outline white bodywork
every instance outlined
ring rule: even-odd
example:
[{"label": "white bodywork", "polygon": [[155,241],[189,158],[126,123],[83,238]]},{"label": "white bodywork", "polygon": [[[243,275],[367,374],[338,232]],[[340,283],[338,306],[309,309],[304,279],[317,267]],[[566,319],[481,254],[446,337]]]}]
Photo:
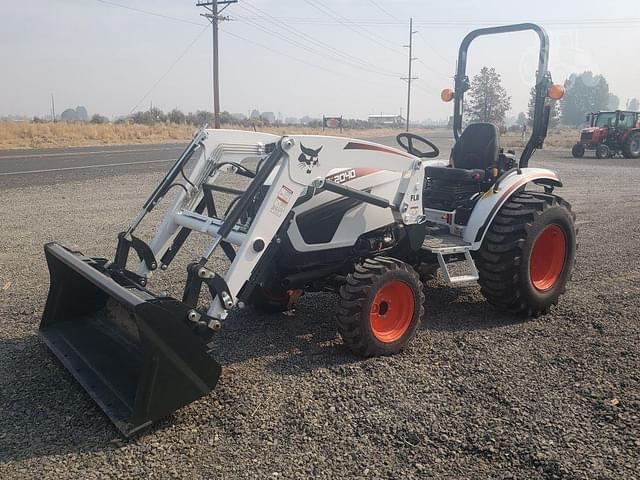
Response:
[{"label": "white bodywork", "polygon": [[[281,137],[263,133],[223,130],[208,130],[201,134],[202,152],[188,176],[191,185],[185,185],[188,191],[179,191],[150,245],[155,258],[162,258],[182,226],[211,236],[214,240],[203,257],[208,258],[223,239],[218,234],[223,221],[193,211],[203,197],[202,185],[214,183],[220,171],[236,171],[232,165],[216,166],[223,162],[247,163],[266,156],[265,145],[281,142],[285,154],[265,183],[269,188],[255,217],[247,229],[237,225],[224,240],[237,246],[236,256],[224,277],[232,297],[222,302],[216,297],[206,314],[215,319],[225,319],[228,309],[236,305],[238,293],[249,278],[265,250],[256,251],[253,243],[260,239],[268,246],[292,209],[298,215],[342,196],[325,190],[318,193],[294,209],[295,202],[310,189],[322,188],[326,179],[388,200],[393,208],[384,208],[367,203],[360,203],[344,214],[330,242],[314,244],[306,243],[296,222],[292,222],[286,231],[294,249],[300,253],[353,246],[361,235],[396,222],[408,225],[429,221],[450,226],[450,232],[465,241],[468,250],[479,250],[489,224],[499,209],[512,194],[531,181],[542,179],[559,182],[557,175],[550,170],[531,168],[523,169],[520,174],[515,171],[501,180],[498,188],[484,194],[475,207],[466,227],[455,226],[455,212],[445,212],[423,208],[424,171],[426,165],[441,166],[449,164],[444,160],[422,160],[401,150],[365,141],[338,137],[310,136]],[[302,147],[319,153],[305,164]],[[151,272],[142,262],[138,273],[149,278]]]},{"label": "white bodywork", "polygon": [[[253,245],[257,239],[269,244],[293,207],[297,199],[309,188],[321,188],[326,179],[352,169],[372,169],[371,176],[377,180],[370,193],[386,199],[395,206],[394,210],[367,205],[355,209],[346,216],[345,223],[336,231],[335,240],[337,245],[353,246],[359,234],[354,236],[355,223],[359,233],[398,221],[408,225],[423,221],[422,196],[424,177],[424,162],[403,151],[369,142],[338,137],[303,136],[281,137],[262,133],[222,130],[206,130],[206,137],[202,142],[204,149],[188,177],[194,187],[187,186],[189,192],[180,191],[166,214],[160,227],[150,246],[156,258],[162,258],[182,226],[214,237],[214,241],[204,256],[208,257],[223,239],[217,235],[222,221],[192,211],[202,198],[202,183],[214,183],[219,171],[212,172],[216,164],[229,161],[241,164],[265,156],[265,145],[281,141],[286,153],[269,178],[270,187],[254,220],[246,232],[238,227],[224,239],[238,246],[235,258],[224,277],[232,297],[227,305],[222,305],[219,299],[215,299],[206,314],[220,320],[226,317],[226,310],[236,303],[238,293],[248,279],[265,250],[255,251]],[[314,165],[300,163],[301,145],[314,150],[322,148]],[[295,226],[289,231],[295,247],[308,250],[323,249],[326,245],[306,246]],[[349,184],[357,188],[371,188],[367,175]],[[308,208],[325,201],[322,197],[326,195],[336,196],[328,192],[324,192],[309,201]],[[143,262],[138,271],[148,278],[152,273]]]}]

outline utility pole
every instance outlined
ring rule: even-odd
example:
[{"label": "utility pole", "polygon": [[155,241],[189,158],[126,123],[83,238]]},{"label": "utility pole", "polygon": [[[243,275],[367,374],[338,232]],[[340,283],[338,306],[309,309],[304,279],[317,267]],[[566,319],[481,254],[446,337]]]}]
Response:
[{"label": "utility pole", "polygon": [[413,30],[413,20],[414,19],[410,18],[409,40],[409,44],[403,46],[407,48],[409,52],[408,59],[408,77],[403,77],[402,79],[407,81],[408,86],[407,95],[407,108],[406,129],[407,133],[409,131],[410,121],[411,92],[411,86],[412,80],[416,80],[420,77],[412,77],[412,66],[413,62],[418,59],[412,56],[413,42],[413,36],[418,32]]},{"label": "utility pole", "polygon": [[52,118],[52,122],[54,123],[56,122],[55,109],[54,95],[52,92],[51,97],[51,106]]},{"label": "utility pole", "polygon": [[230,4],[237,3],[238,0],[214,0],[210,1],[199,1],[196,6],[205,8],[209,12],[201,15],[209,20],[212,24],[213,50],[213,89],[214,111],[214,128],[220,129],[220,109],[219,86],[219,55],[218,26],[219,21],[228,20],[228,17],[224,17],[220,15]]}]

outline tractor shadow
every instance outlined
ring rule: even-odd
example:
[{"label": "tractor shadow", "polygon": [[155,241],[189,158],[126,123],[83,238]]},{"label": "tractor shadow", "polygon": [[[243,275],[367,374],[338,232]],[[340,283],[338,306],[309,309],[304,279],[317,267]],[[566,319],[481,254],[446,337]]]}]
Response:
[{"label": "tractor shadow", "polygon": [[44,456],[109,450],[118,447],[120,436],[107,418],[49,352],[36,335],[17,339],[0,340],[0,436],[0,465],[25,459]]},{"label": "tractor shadow", "polygon": [[294,315],[260,313],[251,309],[235,314],[221,331],[215,349],[217,358],[224,367],[256,359],[264,359],[268,368],[279,374],[286,375],[298,374],[318,369],[354,363],[361,360],[345,348],[335,328],[333,316],[333,308],[338,297],[331,294],[306,294],[298,305]]},{"label": "tractor shadow", "polygon": [[[353,354],[343,343],[336,330],[333,318],[333,310],[338,297],[331,294],[306,294],[300,302],[294,316],[287,316],[283,314],[266,315],[250,310],[235,315],[221,332],[216,345],[217,357],[224,367],[256,359],[265,359],[267,368],[279,375],[299,375],[322,369],[361,363],[363,359]],[[425,290],[425,316],[417,335],[424,335],[427,331],[457,332],[489,330],[517,325],[527,320],[509,313],[500,312],[486,303],[476,287],[452,288],[437,280],[432,280]]]},{"label": "tractor shadow", "polygon": [[450,332],[463,332],[489,330],[517,325],[527,322],[527,318],[514,314],[498,310],[487,302],[481,294],[478,286],[471,286],[456,288],[450,287],[440,280],[436,279],[429,282],[425,291],[425,315],[421,326],[422,330]]}]

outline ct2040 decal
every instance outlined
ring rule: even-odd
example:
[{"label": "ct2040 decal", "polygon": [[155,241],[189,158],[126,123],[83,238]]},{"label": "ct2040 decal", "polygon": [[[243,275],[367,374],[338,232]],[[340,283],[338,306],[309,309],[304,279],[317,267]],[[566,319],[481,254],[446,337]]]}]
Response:
[{"label": "ct2040 decal", "polygon": [[354,168],[352,169],[346,169],[337,173],[327,176],[326,179],[340,184],[345,183],[352,180],[382,171],[383,170],[372,168]]}]

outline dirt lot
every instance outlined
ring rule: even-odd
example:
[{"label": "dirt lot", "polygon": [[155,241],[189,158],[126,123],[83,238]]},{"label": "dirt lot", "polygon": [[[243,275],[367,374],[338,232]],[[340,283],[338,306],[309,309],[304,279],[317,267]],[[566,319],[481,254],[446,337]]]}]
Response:
[{"label": "dirt lot", "polygon": [[[409,349],[399,356],[362,361],[344,350],[330,317],[334,297],[322,294],[304,296],[295,317],[235,314],[228,320],[219,340],[219,358],[226,369],[216,390],[130,442],[121,442],[115,429],[39,341],[35,334],[48,288],[48,276],[41,245],[53,239],[89,254],[111,256],[116,233],[126,224],[162,172],[155,167],[146,174],[126,174],[96,182],[89,174],[60,183],[35,187],[7,187],[0,190],[0,368],[0,478],[373,478],[638,479],[640,446],[640,163],[627,160],[573,160],[567,153],[542,152],[533,164],[558,170],[567,186],[559,192],[572,203],[580,224],[578,261],[573,280],[559,306],[546,316],[531,322],[500,313],[484,303],[477,287],[451,289],[434,280],[426,294],[426,319]],[[184,272],[176,268],[164,282],[175,291]]]}]

